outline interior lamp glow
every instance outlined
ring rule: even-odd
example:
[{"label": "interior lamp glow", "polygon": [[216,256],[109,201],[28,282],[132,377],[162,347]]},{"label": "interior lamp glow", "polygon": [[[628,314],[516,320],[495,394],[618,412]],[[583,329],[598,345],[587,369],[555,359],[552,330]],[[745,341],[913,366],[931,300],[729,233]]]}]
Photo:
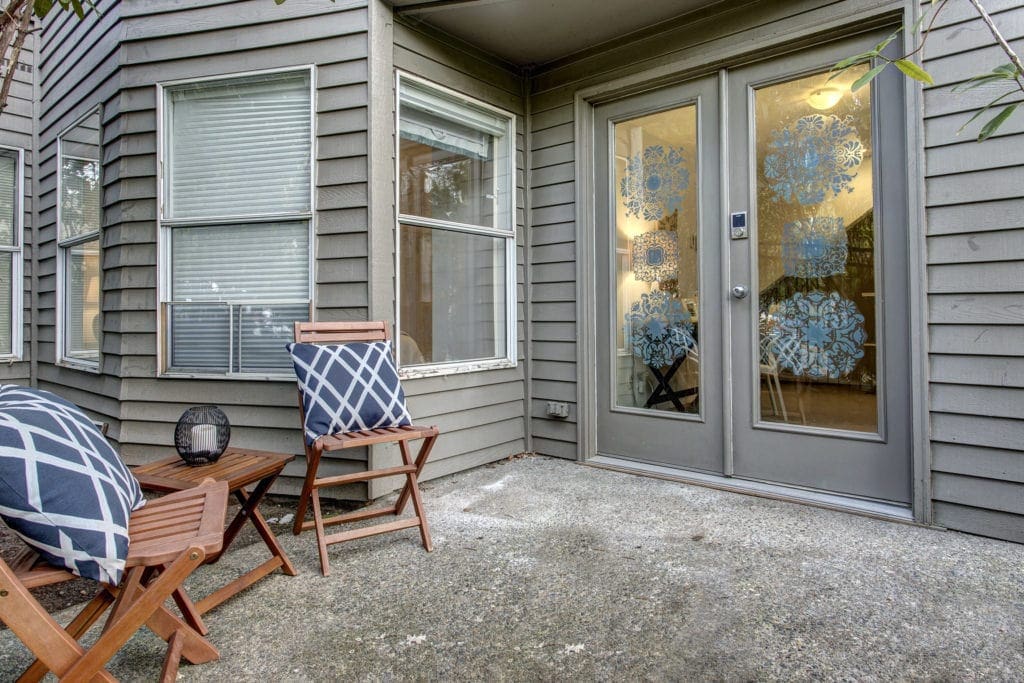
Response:
[{"label": "interior lamp glow", "polygon": [[638,281],[647,282],[659,282],[677,277],[679,259],[677,239],[675,232],[666,230],[656,230],[637,235],[633,241],[631,254],[634,276]]},{"label": "interior lamp glow", "polygon": [[843,96],[843,92],[839,88],[831,87],[824,87],[813,90],[806,99],[807,103],[815,109],[824,111],[833,108]]}]

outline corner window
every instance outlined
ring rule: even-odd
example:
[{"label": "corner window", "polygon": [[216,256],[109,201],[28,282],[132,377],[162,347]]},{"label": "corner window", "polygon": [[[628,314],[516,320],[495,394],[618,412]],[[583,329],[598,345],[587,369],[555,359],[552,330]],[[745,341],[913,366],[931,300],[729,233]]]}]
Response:
[{"label": "corner window", "polygon": [[404,367],[421,366],[424,371],[453,371],[515,362],[515,255],[513,117],[508,113],[405,75],[399,75],[398,130],[398,293],[399,361]]},{"label": "corner window", "polygon": [[22,156],[20,150],[0,149],[0,358],[15,359],[22,357],[22,301],[23,297],[22,252]]},{"label": "corner window", "polygon": [[291,366],[284,345],[292,339],[294,322],[309,320],[311,301],[310,263],[312,111],[311,72],[307,70],[205,81],[164,87],[162,220],[162,292],[164,369],[173,373],[239,375],[276,375],[288,373]]},{"label": "corner window", "polygon": [[98,110],[92,112],[58,137],[59,172],[58,235],[58,296],[61,303],[58,324],[59,362],[88,369],[98,369],[101,330],[100,309],[100,240],[101,206],[100,115]]}]

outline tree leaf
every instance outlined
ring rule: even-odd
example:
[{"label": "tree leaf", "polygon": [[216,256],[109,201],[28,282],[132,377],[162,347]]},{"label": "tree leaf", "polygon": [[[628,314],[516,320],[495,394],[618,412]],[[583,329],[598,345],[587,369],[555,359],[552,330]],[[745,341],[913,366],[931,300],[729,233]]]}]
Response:
[{"label": "tree leaf", "polygon": [[899,34],[903,29],[901,28],[896,31],[878,44],[876,46],[874,50],[877,53],[881,53],[881,51],[897,38]]},{"label": "tree leaf", "polygon": [[47,15],[52,8],[55,0],[34,0],[33,7],[33,11],[36,16],[43,18]]},{"label": "tree leaf", "polygon": [[[832,67],[831,71],[836,72],[841,72],[850,67],[870,60],[873,58],[878,56],[878,53],[874,51],[869,51],[844,59],[837,63]],[[835,73],[832,77],[834,78],[839,73]]]},{"label": "tree leaf", "polygon": [[853,83],[850,88],[851,92],[855,92],[866,85],[883,71],[888,64],[888,61],[873,68],[864,74]]},{"label": "tree leaf", "polygon": [[930,85],[934,85],[934,81],[930,74],[914,62],[906,59],[897,59],[894,63],[897,68],[906,75],[916,80]]},{"label": "tree leaf", "polygon": [[978,137],[979,142],[986,140],[989,137],[1009,118],[1021,103],[1014,103],[1006,107],[1002,110],[986,124],[981,130]]},{"label": "tree leaf", "polygon": [[977,112],[964,124],[957,131],[958,134],[964,130],[968,126],[999,102],[1016,93],[1016,89],[1004,93],[991,101],[984,107]]}]

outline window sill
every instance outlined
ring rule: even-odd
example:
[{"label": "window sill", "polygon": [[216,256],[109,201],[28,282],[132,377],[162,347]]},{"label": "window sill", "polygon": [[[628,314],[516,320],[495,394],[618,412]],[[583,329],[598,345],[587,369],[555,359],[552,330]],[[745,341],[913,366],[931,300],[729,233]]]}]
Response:
[{"label": "window sill", "polygon": [[179,371],[166,371],[158,375],[159,379],[211,380],[224,381],[250,381],[273,382],[289,382],[294,383],[296,379],[294,373],[280,374],[232,373],[234,374],[189,372]]},{"label": "window sill", "polygon": [[400,380],[410,380],[420,378],[471,373],[491,370],[516,368],[516,362],[506,358],[501,359],[491,359],[476,361],[413,366],[400,368],[398,372]]},{"label": "window sill", "polygon": [[78,361],[67,359],[60,359],[55,364],[59,367],[100,375],[100,369],[99,362],[93,363],[92,362]]}]

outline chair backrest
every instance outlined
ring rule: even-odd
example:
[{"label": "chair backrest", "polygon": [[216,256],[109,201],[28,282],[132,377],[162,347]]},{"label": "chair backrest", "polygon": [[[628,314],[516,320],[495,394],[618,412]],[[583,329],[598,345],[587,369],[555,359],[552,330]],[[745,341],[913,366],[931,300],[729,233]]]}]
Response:
[{"label": "chair backrest", "polygon": [[324,344],[335,343],[386,341],[390,340],[388,325],[385,321],[340,321],[338,322],[296,322],[294,330],[294,341],[302,343]]}]

